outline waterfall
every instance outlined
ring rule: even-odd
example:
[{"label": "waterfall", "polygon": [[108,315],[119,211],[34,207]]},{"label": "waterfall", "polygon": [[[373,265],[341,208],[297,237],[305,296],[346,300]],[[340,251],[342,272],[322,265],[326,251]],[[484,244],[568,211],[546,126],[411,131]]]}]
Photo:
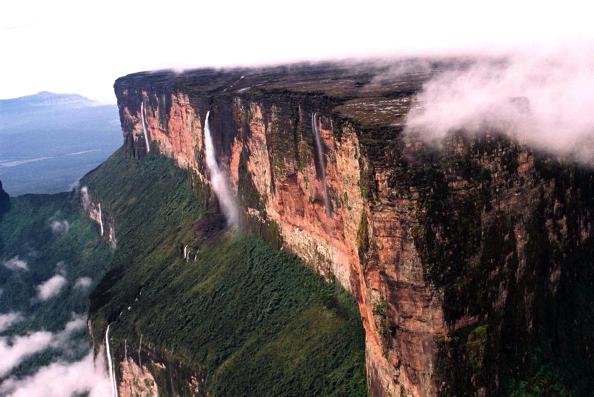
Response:
[{"label": "waterfall", "polygon": [[150,151],[150,148],[148,135],[146,125],[144,109],[144,101],[142,101],[141,104],[141,118],[142,122],[143,132],[146,148],[147,153],[151,152]]},{"label": "waterfall", "polygon": [[114,397],[118,397],[117,383],[116,380],[111,354],[109,340],[109,329],[111,324],[108,324],[105,336],[106,350],[108,361],[109,371],[110,375],[110,379],[112,387],[112,396]]},{"label": "waterfall", "polygon": [[206,163],[209,170],[211,183],[216,196],[220,204],[229,226],[237,226],[239,218],[238,210],[235,204],[232,192],[229,184],[224,174],[219,168],[216,158],[209,125],[209,117],[210,111],[207,111],[204,128],[205,141]]},{"label": "waterfall", "polygon": [[100,229],[100,236],[103,236],[104,234],[104,226],[102,220],[102,214],[101,205],[102,204],[98,203],[98,210]]},{"label": "waterfall", "polygon": [[321,173],[321,181],[323,186],[324,196],[324,203],[327,215],[331,217],[331,211],[329,198],[327,185],[326,180],[326,169],[323,150],[315,112],[312,115],[312,129],[314,134],[317,153],[318,163]]}]

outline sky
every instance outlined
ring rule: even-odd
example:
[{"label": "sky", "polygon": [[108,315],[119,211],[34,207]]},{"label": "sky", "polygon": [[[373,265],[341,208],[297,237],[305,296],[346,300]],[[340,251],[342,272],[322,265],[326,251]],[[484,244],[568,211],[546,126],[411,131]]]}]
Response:
[{"label": "sky", "polygon": [[184,1],[120,0],[84,1],[55,0],[49,1],[20,0],[2,2],[0,9],[0,47],[3,53],[0,65],[0,98],[10,98],[45,91],[77,93],[105,103],[115,103],[112,85],[117,77],[138,71],[171,68],[177,69],[207,66],[259,65],[294,61],[395,56],[461,54],[505,51],[510,48],[532,48],[576,41],[594,42],[593,6],[587,1],[513,1],[505,0],[485,2],[475,0],[447,1],[329,1],[311,0],[291,1]]}]

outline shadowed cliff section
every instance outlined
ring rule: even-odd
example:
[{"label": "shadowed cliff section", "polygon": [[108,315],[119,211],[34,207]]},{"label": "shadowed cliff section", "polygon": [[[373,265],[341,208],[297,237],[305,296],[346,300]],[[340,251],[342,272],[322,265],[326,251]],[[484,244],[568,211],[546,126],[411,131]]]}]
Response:
[{"label": "shadowed cliff section", "polygon": [[[128,155],[140,159],[145,155],[138,111],[143,102],[150,131],[151,146],[203,181],[209,181],[204,162],[203,124],[209,109],[213,140],[219,163],[228,173],[244,211],[242,225],[294,253],[328,280],[336,280],[356,298],[366,334],[366,364],[370,391],[373,396],[494,395],[586,395],[594,382],[592,375],[594,278],[588,258],[594,246],[592,235],[594,205],[592,172],[569,160],[548,156],[511,140],[498,129],[486,129],[475,135],[450,133],[437,149],[418,136],[404,133],[406,117],[425,81],[437,73],[467,61],[443,62],[294,65],[262,69],[198,70],[177,74],[170,72],[140,73],[117,79],[115,86]],[[321,145],[327,178],[321,178],[318,149]],[[319,147],[312,126],[312,114],[319,123]]]}]

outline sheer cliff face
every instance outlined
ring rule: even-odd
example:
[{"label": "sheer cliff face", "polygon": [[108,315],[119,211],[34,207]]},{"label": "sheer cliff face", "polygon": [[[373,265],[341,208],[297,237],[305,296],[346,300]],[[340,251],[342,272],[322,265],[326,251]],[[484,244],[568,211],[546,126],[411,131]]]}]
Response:
[{"label": "sheer cliff face", "polygon": [[[576,321],[586,327],[592,316],[577,320],[581,306],[562,313],[559,295],[567,302],[588,302],[589,295],[581,301],[571,290],[577,279],[593,279],[581,262],[592,249],[592,175],[573,166],[546,159],[495,135],[472,139],[452,135],[438,152],[401,132],[413,96],[427,75],[406,74],[378,86],[374,77],[383,71],[325,65],[310,67],[220,71],[204,70],[177,75],[172,73],[136,74],[119,79],[115,84],[127,154],[141,158],[146,155],[141,109],[142,102],[150,147],[190,169],[203,181],[209,181],[205,165],[203,125],[206,112],[210,110],[210,124],[219,163],[227,171],[243,213],[242,228],[281,238],[283,248],[294,252],[326,278],[338,280],[357,299],[366,335],[366,356],[369,387],[374,396],[435,395],[457,389],[485,395],[502,389],[512,373],[531,372],[521,364],[541,343],[547,354],[573,354],[572,346],[559,342],[559,336],[577,338],[582,346],[592,346],[591,334],[556,324],[557,319]],[[582,353],[584,360],[590,358],[592,349]],[[319,157],[317,133],[323,158]]]}]

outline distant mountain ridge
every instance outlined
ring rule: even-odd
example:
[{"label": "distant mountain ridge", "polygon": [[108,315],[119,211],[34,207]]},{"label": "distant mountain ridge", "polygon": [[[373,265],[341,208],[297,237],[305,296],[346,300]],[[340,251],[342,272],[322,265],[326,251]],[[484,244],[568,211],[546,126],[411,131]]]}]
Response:
[{"label": "distant mountain ridge", "polygon": [[92,115],[100,109],[113,109],[115,105],[107,105],[99,103],[77,94],[60,94],[43,91],[36,94],[16,98],[0,100],[0,134],[6,132],[12,132],[17,128],[35,125],[41,117],[44,119],[45,127],[62,128],[66,125],[71,125],[78,122],[80,118],[72,117],[72,111],[76,110],[77,112],[89,110]]},{"label": "distant mountain ridge", "polygon": [[54,106],[67,105],[71,106],[75,105],[80,106],[95,106],[100,105],[96,102],[77,94],[66,94],[54,93],[47,91],[42,91],[38,93],[20,97],[0,100],[0,113],[8,109],[14,108],[23,110],[23,106],[30,106],[34,107],[41,106]]},{"label": "distant mountain ridge", "polygon": [[0,177],[5,181],[5,188],[12,196],[27,193],[53,193],[66,190],[84,174],[98,165],[119,147],[121,140],[120,124],[116,105],[101,104],[77,94],[61,94],[43,91],[36,94],[16,98],[0,100]]}]

